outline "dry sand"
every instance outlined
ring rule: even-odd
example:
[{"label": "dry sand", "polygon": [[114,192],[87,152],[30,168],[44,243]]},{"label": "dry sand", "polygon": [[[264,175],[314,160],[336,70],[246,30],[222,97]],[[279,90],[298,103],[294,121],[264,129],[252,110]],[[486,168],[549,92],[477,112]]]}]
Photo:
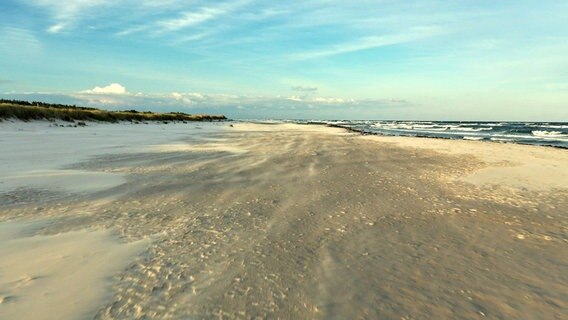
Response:
[{"label": "dry sand", "polygon": [[0,319],[92,319],[98,307],[109,300],[105,282],[110,280],[109,276],[123,270],[144,248],[147,241],[140,241],[127,244],[122,244],[114,240],[108,231],[77,231],[54,235],[43,235],[29,236],[38,229],[44,227],[49,222],[36,220],[34,223],[19,223],[9,222],[0,224],[0,254],[2,258],[0,262],[0,291]]},{"label": "dry sand", "polygon": [[[239,124],[196,129],[194,125],[104,126],[84,128],[55,128],[34,124],[43,134],[41,144],[30,138],[29,124],[0,124],[0,148],[17,153],[0,157],[0,171],[9,173],[0,190],[0,220],[16,221],[0,223],[0,252],[11,257],[0,264],[0,319],[21,310],[17,318],[35,319],[25,302],[57,308],[55,313],[42,315],[47,319],[92,317],[100,319],[145,318],[204,319],[214,318],[351,319],[563,319],[568,312],[568,198],[567,174],[568,152],[550,148],[463,141],[362,136],[323,126]],[[60,266],[65,272],[41,273],[46,262],[37,260],[47,254],[66,256],[62,249],[72,242],[71,263]],[[23,155],[51,155],[38,144],[69,150],[52,165],[34,166],[39,161],[22,161]],[[108,175],[97,176],[97,188],[74,188],[78,181],[65,179],[66,171]],[[46,187],[48,175],[29,176],[31,170],[61,170],[60,188]],[[78,306],[57,299],[83,291],[90,303]],[[50,282],[55,296],[37,298],[40,281]],[[93,270],[87,252],[108,257]],[[38,285],[20,289],[19,279],[33,279]],[[59,276],[76,272],[79,280],[67,281]],[[106,279],[102,286],[92,291],[89,284]],[[23,139],[29,140],[24,151],[18,149]],[[89,137],[90,145],[80,143]]]}]

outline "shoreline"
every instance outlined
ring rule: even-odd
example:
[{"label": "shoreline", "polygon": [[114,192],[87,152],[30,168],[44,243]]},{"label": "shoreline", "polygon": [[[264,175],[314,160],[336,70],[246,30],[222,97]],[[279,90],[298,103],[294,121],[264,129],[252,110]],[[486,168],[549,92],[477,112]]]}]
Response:
[{"label": "shoreline", "polygon": [[471,141],[484,142],[506,144],[514,144],[532,146],[554,148],[568,150],[568,147],[554,145],[540,144],[532,144],[520,142],[506,141],[495,141],[484,139],[462,139],[456,138],[442,137],[438,137],[423,135],[419,133],[413,136],[409,136],[390,134],[391,135],[378,132],[373,132],[362,129],[353,128],[345,126],[333,124],[319,123],[307,123],[307,125],[322,125],[330,127],[341,128],[346,130],[350,132],[357,133],[363,135],[381,136],[390,137],[397,137],[420,138],[432,139],[451,140],[456,140],[461,141],[466,140]]},{"label": "shoreline", "polygon": [[[26,234],[37,238],[89,231],[115,236],[127,243],[146,241],[145,249],[122,261],[105,290],[107,299],[89,307],[96,319],[148,317],[189,317],[340,318],[496,318],[559,317],[568,306],[563,257],[568,256],[567,237],[568,179],[561,171],[568,158],[563,150],[513,144],[481,144],[468,141],[379,136],[363,136],[338,128],[292,124],[260,124],[232,122],[197,127],[193,124],[156,124],[151,126],[101,125],[70,130],[30,123],[2,127],[0,145],[11,157],[0,158],[0,168],[10,174],[38,169],[34,157],[58,160],[43,169],[120,175],[124,180],[93,190],[73,191],[74,182],[63,176],[65,188],[58,190],[43,186],[16,190],[0,189],[0,200],[7,192],[29,200],[0,207],[0,229],[8,223],[41,219],[51,222]],[[0,295],[11,297],[0,302],[0,318],[5,305],[23,303],[28,295],[19,291],[18,282],[7,282]],[[37,270],[20,275],[13,266],[11,273],[37,279],[51,279]],[[19,254],[3,242],[0,249]],[[48,179],[40,174],[35,179]]]}]

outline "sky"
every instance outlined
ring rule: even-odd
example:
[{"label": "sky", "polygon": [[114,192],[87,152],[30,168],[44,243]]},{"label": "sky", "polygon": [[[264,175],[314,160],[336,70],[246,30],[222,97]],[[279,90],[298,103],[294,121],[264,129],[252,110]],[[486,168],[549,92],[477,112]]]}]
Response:
[{"label": "sky", "polygon": [[568,121],[568,1],[550,0],[531,1],[521,0],[405,0],[351,0],[272,1],[262,0],[205,1],[201,0],[1,0],[0,8],[0,98],[75,104],[116,110],[129,109],[219,114],[238,119],[372,119]]}]

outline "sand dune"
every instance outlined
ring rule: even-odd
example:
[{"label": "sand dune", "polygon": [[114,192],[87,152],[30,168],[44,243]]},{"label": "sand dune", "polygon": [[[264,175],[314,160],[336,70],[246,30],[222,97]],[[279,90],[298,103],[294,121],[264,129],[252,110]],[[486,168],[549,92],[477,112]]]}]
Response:
[{"label": "sand dune", "polygon": [[[240,124],[202,129],[186,126],[134,126],[93,128],[72,128],[75,141],[88,137],[95,147],[82,146],[88,156],[59,160],[62,165],[40,168],[44,170],[76,170],[117,174],[124,180],[101,189],[72,192],[68,189],[50,190],[39,184],[0,191],[0,219],[17,221],[0,223],[0,228],[40,218],[51,222],[26,233],[34,239],[46,239],[42,246],[60,254],[63,238],[81,237],[75,252],[98,252],[90,241],[102,244],[123,258],[116,264],[102,263],[96,276],[70,282],[53,277],[58,294],[66,295],[101,277],[115,275],[114,281],[101,289],[90,305],[79,310],[62,303],[34,298],[35,304],[55,303],[60,309],[51,318],[79,318],[82,314],[100,319],[129,318],[215,318],[352,319],[356,318],[407,319],[561,319],[568,309],[567,257],[568,195],[565,167],[568,159],[567,151],[538,147],[406,138],[364,137],[335,128],[301,125]],[[36,264],[23,264],[12,258],[9,266],[0,265],[1,281],[8,283],[15,271],[33,277],[41,267]],[[15,234],[5,234],[0,249],[17,256],[25,253],[32,246]],[[0,314],[24,309],[26,298],[38,293],[21,291],[22,299],[5,299],[0,306]],[[28,139],[14,124],[0,142],[2,150],[14,150],[18,139]],[[66,134],[44,135],[53,147],[64,145]],[[115,140],[114,149],[91,135],[102,132]],[[117,243],[110,234],[119,235],[123,243],[146,240],[145,245]],[[149,142],[135,138],[143,134],[161,137]],[[10,166],[17,156],[0,160],[0,167]],[[79,256],[79,266],[90,265]],[[32,167],[20,167],[19,175]],[[18,250],[11,244],[22,242]],[[0,294],[7,296],[2,286]]]}]

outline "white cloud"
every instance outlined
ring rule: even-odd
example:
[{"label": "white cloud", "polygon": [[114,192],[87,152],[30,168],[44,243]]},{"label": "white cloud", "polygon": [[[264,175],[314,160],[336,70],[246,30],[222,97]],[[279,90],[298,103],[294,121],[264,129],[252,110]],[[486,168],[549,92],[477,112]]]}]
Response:
[{"label": "white cloud", "polygon": [[287,97],[286,99],[292,101],[299,101],[297,102],[303,101],[303,97],[297,96],[289,96],[291,97]]},{"label": "white cloud", "polygon": [[82,91],[82,93],[97,94],[126,94],[128,93],[125,87],[117,83],[112,83],[107,86],[103,87],[100,87],[96,86],[95,88],[88,90]]},{"label": "white cloud", "polygon": [[414,105],[403,101],[392,101],[388,99],[360,100],[331,97],[321,97],[299,96],[294,97],[278,96],[253,96],[226,94],[184,93],[176,92],[147,94],[143,93],[129,94],[93,93],[89,90],[70,94],[44,93],[0,93],[0,98],[16,99],[31,101],[43,101],[53,103],[73,104],[78,106],[95,107],[110,110],[128,110],[133,109],[141,111],[201,113],[212,114],[223,114],[230,118],[244,118],[253,119],[266,118],[309,119],[366,118],[376,118],[377,114],[384,112],[396,112],[407,109]]},{"label": "white cloud", "polygon": [[342,98],[331,98],[321,97],[317,97],[313,99],[314,102],[318,102],[326,104],[342,104],[347,102],[350,103],[355,103],[356,101],[351,99],[347,101]]},{"label": "white cloud", "polygon": [[170,95],[177,101],[179,101],[187,105],[189,105],[193,103],[193,101],[186,95],[175,92],[174,92]]},{"label": "white cloud", "polygon": [[170,108],[170,111],[187,108],[191,109],[198,108],[236,108],[237,106],[257,108],[295,108],[308,107],[313,108],[363,106],[383,106],[403,106],[408,103],[404,100],[378,99],[359,100],[350,98],[313,96],[309,95],[297,96],[257,96],[226,94],[209,94],[194,92],[182,93],[178,92],[166,93],[155,93],[149,94],[143,93],[129,94],[124,87],[119,84],[114,83],[105,87],[99,87],[69,95],[69,97],[83,101],[91,106],[127,108],[141,106],[163,108]]}]

